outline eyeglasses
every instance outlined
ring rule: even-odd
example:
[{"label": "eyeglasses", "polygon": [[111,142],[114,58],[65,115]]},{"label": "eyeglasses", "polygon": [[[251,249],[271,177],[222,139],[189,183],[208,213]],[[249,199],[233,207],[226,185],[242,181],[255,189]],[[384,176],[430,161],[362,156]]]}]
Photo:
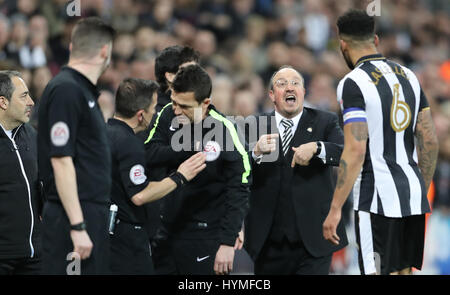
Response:
[{"label": "eyeglasses", "polygon": [[289,83],[294,87],[299,87],[301,85],[301,81],[297,80],[291,80],[290,82],[284,79],[280,79],[275,82],[275,83],[277,87],[282,88],[286,88]]}]

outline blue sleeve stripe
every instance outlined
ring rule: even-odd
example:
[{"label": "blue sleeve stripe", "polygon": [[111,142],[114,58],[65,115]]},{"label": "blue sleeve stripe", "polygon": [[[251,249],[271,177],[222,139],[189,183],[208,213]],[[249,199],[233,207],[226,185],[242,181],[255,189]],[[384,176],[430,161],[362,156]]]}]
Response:
[{"label": "blue sleeve stripe", "polygon": [[349,124],[347,123],[363,122],[367,122],[366,118],[350,118],[344,121],[344,125]]},{"label": "blue sleeve stripe", "polygon": [[361,111],[365,112],[365,110],[360,108],[354,107],[350,107],[352,108],[348,108],[344,109],[343,114],[345,114],[349,112],[356,111]]}]

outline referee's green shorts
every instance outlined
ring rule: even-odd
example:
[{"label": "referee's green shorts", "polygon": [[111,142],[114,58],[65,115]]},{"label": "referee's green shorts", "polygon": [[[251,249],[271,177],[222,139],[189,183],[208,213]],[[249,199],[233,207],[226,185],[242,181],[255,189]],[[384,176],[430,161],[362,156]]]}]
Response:
[{"label": "referee's green shorts", "polygon": [[392,218],[372,213],[361,211],[355,211],[355,227],[356,239],[358,246],[358,257],[361,274],[378,274],[385,275],[411,267],[414,267],[420,270],[422,266],[425,234],[425,215],[416,215],[400,218]]}]

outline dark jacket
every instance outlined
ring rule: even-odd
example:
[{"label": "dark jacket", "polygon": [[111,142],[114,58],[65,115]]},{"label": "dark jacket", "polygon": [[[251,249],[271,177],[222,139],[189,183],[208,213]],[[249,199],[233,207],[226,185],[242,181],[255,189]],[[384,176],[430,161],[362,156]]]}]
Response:
[{"label": "dark jacket", "polygon": [[0,127],[0,226],[0,259],[20,258],[33,257],[39,255],[41,246],[40,237],[40,230],[41,224],[39,216],[42,205],[42,199],[39,193],[37,158],[37,142],[35,130],[27,124],[23,124],[13,130],[13,141],[5,134],[4,130]]},{"label": "dark jacket", "polygon": [[[203,121],[202,136],[203,144],[202,151],[208,150],[218,157],[206,162],[207,167],[185,186],[164,198],[163,203],[162,222],[172,236],[190,239],[217,239],[222,244],[233,246],[241,228],[243,220],[248,209],[249,187],[251,183],[250,174],[250,163],[244,146],[239,140],[237,130],[234,124],[219,113],[211,106],[207,118]],[[178,138],[180,128],[175,128],[170,124],[175,116],[170,105],[163,108],[146,145],[147,162],[152,169],[161,166],[167,167],[167,172],[175,171],[181,163],[195,153],[194,148],[194,136],[193,131],[195,127],[191,128],[191,139],[185,138],[189,151],[175,151],[171,144],[173,138]],[[205,137],[212,129],[204,124],[207,119],[211,127],[218,126],[220,131],[210,140],[216,142],[219,146],[208,146]],[[233,148],[233,150],[225,150],[226,146]]]},{"label": "dark jacket", "polygon": [[[291,148],[285,157],[281,152],[274,162],[262,162],[258,165],[252,160],[253,183],[251,188],[250,209],[245,222],[245,248],[253,259],[257,258],[264,245],[267,241],[276,217],[283,219],[283,215],[276,212],[278,204],[282,196],[287,197],[290,205],[284,214],[291,214],[293,220],[292,225],[297,230],[302,241],[309,253],[315,257],[325,256],[347,245],[347,238],[341,221],[337,232],[341,239],[340,246],[334,246],[323,238],[322,225],[329,211],[335,185],[333,177],[333,166],[338,166],[343,147],[343,134],[338,124],[338,119],[336,115],[331,113],[304,107],[302,115],[290,145],[297,147],[302,144],[315,141],[324,141],[326,153],[326,164],[319,158],[313,157],[308,166],[296,166],[291,169],[291,163],[294,153]],[[258,118],[266,117],[268,124],[276,124],[269,119],[276,114],[272,112]],[[258,132],[259,136],[267,132]]]}]

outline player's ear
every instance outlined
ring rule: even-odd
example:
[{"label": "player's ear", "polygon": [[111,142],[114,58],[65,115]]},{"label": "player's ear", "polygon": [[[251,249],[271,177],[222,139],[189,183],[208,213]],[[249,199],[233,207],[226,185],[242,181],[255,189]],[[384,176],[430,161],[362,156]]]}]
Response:
[{"label": "player's ear", "polygon": [[144,110],[142,109],[138,111],[137,110],[136,115],[138,120],[140,123],[143,119],[143,116]]},{"label": "player's ear", "polygon": [[4,110],[7,110],[9,104],[9,100],[4,96],[0,96],[0,108]]},{"label": "player's ear", "polygon": [[109,44],[106,44],[102,46],[100,52],[101,57],[104,58],[108,58],[109,48]]},{"label": "player's ear", "polygon": [[342,51],[345,51],[346,50],[348,46],[347,42],[341,39],[340,40],[340,47]]},{"label": "player's ear", "polygon": [[377,34],[375,34],[374,37],[374,44],[377,48],[379,43],[379,38]]},{"label": "player's ear", "polygon": [[207,98],[203,100],[202,105],[203,103],[206,107],[207,106],[211,103],[211,99],[209,98]]},{"label": "player's ear", "polygon": [[272,102],[275,103],[275,101],[273,89],[272,89],[270,90],[269,91],[269,97]]},{"label": "player's ear", "polygon": [[168,72],[166,72],[165,75],[166,80],[170,82],[171,83],[172,83],[176,75],[176,74]]}]

